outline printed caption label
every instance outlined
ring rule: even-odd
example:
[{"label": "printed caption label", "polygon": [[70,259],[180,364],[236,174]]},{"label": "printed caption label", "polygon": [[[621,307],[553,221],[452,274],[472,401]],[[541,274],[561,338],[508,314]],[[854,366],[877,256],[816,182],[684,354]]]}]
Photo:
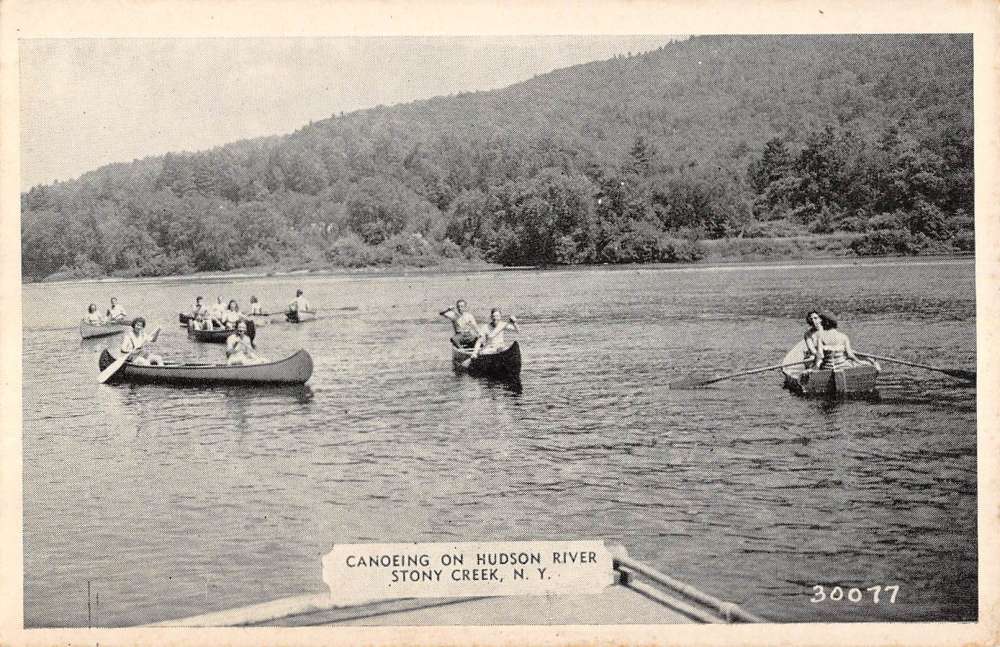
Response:
[{"label": "printed caption label", "polygon": [[323,557],[323,578],[335,599],[354,601],[394,598],[465,597],[598,593],[613,582],[612,556],[601,541],[545,541],[534,542],[383,544],[354,544],[336,545],[331,552]]}]

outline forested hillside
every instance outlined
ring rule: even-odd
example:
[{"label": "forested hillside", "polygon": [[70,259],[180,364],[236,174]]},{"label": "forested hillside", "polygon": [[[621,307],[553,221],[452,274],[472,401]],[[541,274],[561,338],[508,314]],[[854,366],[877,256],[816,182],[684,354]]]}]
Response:
[{"label": "forested hillside", "polygon": [[25,279],[49,276],[154,275],[263,266],[298,267],[362,266],[395,263],[429,265],[445,258],[469,258],[514,265],[678,261],[699,259],[709,239],[778,237],[850,231],[850,247],[859,254],[971,251],[973,238],[972,39],[964,35],[705,36],[666,45],[654,51],[562,69],[501,90],[470,93],[331,116],[286,136],[239,142],[200,153],[173,154],[102,167],[73,181],[37,187],[22,195],[22,254]]}]

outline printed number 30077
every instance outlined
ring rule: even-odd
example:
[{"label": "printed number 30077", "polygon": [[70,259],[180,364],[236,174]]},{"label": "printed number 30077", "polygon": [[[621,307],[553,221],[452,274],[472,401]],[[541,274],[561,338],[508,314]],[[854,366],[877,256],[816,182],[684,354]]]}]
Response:
[{"label": "printed number 30077", "polygon": [[890,604],[894,604],[899,590],[899,585],[883,586],[874,586],[863,589],[857,588],[851,588],[846,590],[842,587],[838,586],[833,587],[828,594],[825,588],[821,585],[814,585],[813,590],[814,597],[809,601],[816,603],[827,601],[839,602],[845,600],[854,603],[858,603],[867,599],[866,593],[871,593],[871,603],[878,604],[884,597],[879,594],[886,593]]}]

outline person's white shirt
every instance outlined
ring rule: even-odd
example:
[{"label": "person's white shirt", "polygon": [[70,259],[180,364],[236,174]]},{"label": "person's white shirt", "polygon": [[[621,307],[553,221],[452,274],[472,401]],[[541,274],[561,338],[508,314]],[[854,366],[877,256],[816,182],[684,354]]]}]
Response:
[{"label": "person's white shirt", "polygon": [[127,317],[127,314],[120,306],[116,305],[109,308],[107,312],[107,319],[119,319]]},{"label": "person's white shirt", "polygon": [[104,318],[96,311],[92,313],[88,312],[84,320],[88,323],[96,325],[104,324]]},{"label": "person's white shirt", "polygon": [[123,354],[127,354],[137,350],[142,349],[144,345],[150,341],[146,335],[145,330],[137,336],[133,330],[130,330],[123,338],[120,349]]},{"label": "person's white shirt", "polygon": [[473,314],[467,311],[460,314],[453,309],[448,311],[445,316],[452,320],[454,329],[456,333],[468,332],[469,333],[478,334],[479,330],[477,322]]},{"label": "person's white shirt", "polygon": [[300,295],[295,298],[296,307],[297,311],[301,312],[306,311],[311,311],[311,306],[308,300],[304,295]]},{"label": "person's white shirt", "polygon": [[217,302],[209,307],[208,311],[210,316],[214,319],[218,320],[222,320],[223,316],[226,311],[226,305]]},{"label": "person's white shirt", "polygon": [[238,323],[242,318],[243,320],[243,315],[238,311],[233,311],[228,309],[223,312],[220,318],[221,322],[225,325],[231,324],[234,325]]}]

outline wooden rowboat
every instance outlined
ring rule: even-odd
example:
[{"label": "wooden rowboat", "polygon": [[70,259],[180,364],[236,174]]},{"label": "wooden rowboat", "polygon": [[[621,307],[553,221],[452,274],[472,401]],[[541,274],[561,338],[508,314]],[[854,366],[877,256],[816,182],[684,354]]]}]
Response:
[{"label": "wooden rowboat", "polygon": [[317,319],[315,311],[304,311],[298,312],[292,311],[288,311],[284,314],[288,323],[303,323]]},{"label": "wooden rowboat", "polygon": [[[170,364],[150,366],[126,363],[109,381],[174,384],[303,384],[310,378],[313,370],[313,363],[308,351],[300,350],[289,357],[278,361],[252,365],[198,364]],[[102,372],[116,360],[106,348],[99,358],[99,368]]]},{"label": "wooden rowboat", "polygon": [[[216,343],[225,344],[230,335],[234,334],[234,330],[225,328],[217,328],[209,330],[200,330],[190,327],[188,329],[188,335],[192,340],[203,343]],[[252,342],[255,340],[256,328],[254,320],[247,320],[248,334]]]},{"label": "wooden rowboat", "polygon": [[[877,377],[880,371],[880,366],[864,362],[854,362],[849,360],[843,367],[835,369],[807,370],[806,365],[799,365],[783,368],[784,386],[798,395],[809,397],[833,397],[866,396],[875,394]],[[789,364],[802,360],[806,357],[806,346],[804,341],[800,341],[785,357],[782,364]]]},{"label": "wooden rowboat", "polygon": [[461,365],[472,356],[472,348],[460,348],[452,345],[453,362],[457,368],[463,368],[473,375],[481,375],[501,379],[512,380],[519,379],[522,360],[519,345],[516,341],[503,350],[491,353],[480,353],[478,357],[472,360],[467,368]]},{"label": "wooden rowboat", "polygon": [[86,321],[81,321],[80,326],[80,331],[82,339],[88,339],[113,335],[128,331],[131,326],[131,321],[126,321],[113,323],[93,324]]}]

